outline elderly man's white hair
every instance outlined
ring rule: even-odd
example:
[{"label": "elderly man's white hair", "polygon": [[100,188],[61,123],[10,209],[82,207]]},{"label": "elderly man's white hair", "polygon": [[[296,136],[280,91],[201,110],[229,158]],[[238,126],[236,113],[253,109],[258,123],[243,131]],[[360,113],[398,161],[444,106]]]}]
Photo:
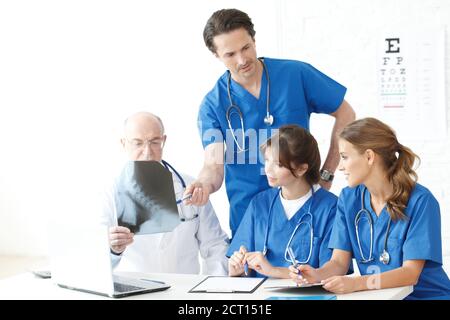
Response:
[{"label": "elderly man's white hair", "polygon": [[155,120],[160,124],[161,130],[161,134],[163,135],[165,131],[165,129],[162,121],[160,117],[150,112],[144,111],[140,111],[131,115],[127,118],[125,119],[124,124],[124,130],[126,130],[127,124],[130,119],[137,118],[146,118],[150,119]]}]

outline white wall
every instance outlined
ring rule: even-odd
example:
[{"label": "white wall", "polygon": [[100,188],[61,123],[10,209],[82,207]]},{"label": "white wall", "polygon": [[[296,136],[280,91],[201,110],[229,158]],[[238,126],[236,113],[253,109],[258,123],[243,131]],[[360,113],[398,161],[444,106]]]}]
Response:
[{"label": "white wall", "polygon": [[[388,0],[366,1],[351,0],[335,1],[329,0],[307,1],[298,1],[282,0],[279,5],[282,18],[280,55],[310,62],[343,84],[348,88],[346,98],[356,110],[357,117],[374,116],[383,119],[383,115],[378,106],[377,59],[377,42],[383,30],[405,30],[441,26],[447,29],[450,19],[450,2],[443,0],[426,1],[414,0]],[[421,164],[418,170],[419,181],[431,190],[440,203],[442,220],[443,252],[445,256],[447,270],[450,271],[450,143],[448,130],[446,139],[423,140],[413,140],[406,136],[399,135],[399,140],[413,149],[421,157]],[[311,128],[318,140],[324,155],[329,141],[329,131],[326,125],[331,126],[332,122],[325,116],[312,116]],[[445,53],[446,101],[449,100],[450,57],[449,44],[449,35],[447,31]],[[332,190],[336,193],[346,184],[342,175],[338,173]],[[400,129],[406,123],[389,123],[395,128]],[[450,125],[450,117],[446,116],[447,129]],[[447,115],[449,114],[450,105],[446,103]]]},{"label": "white wall", "polygon": [[[169,137],[164,156],[179,170],[197,175],[202,162],[202,149],[196,125],[198,107],[204,95],[224,70],[204,45],[202,35],[204,24],[212,12],[220,8],[238,6],[249,13],[259,27],[257,32],[266,35],[257,43],[262,50],[273,56],[277,54],[275,21],[277,17],[273,13],[276,7],[272,1],[247,1],[241,6],[238,1],[162,1],[157,4],[150,1],[89,1],[72,2],[60,1],[26,1],[0,2],[0,130],[2,153],[0,160],[0,254],[46,254],[46,220],[54,214],[66,216],[75,211],[79,211],[73,221],[80,221],[91,204],[91,195],[103,181],[123,160],[118,143],[123,120],[130,114],[138,110],[150,110],[162,117]],[[215,196],[221,221],[226,228],[228,221],[225,197],[223,191]],[[264,11],[258,6],[265,2]]]},{"label": "white wall", "polygon": [[[204,46],[202,36],[203,25],[214,10],[224,7],[237,7],[249,13],[255,23],[258,55],[300,59],[311,63],[346,86],[348,90],[346,98],[355,108],[359,116],[378,116],[376,72],[376,41],[379,28],[395,28],[414,25],[447,25],[450,20],[450,1],[392,0],[364,1],[357,0],[275,1],[181,1],[162,1],[157,4],[147,1],[90,1],[70,2],[60,1],[13,1],[0,3],[0,142],[2,153],[0,160],[0,254],[46,254],[46,220],[51,213],[80,212],[79,220],[89,205],[84,195],[92,193],[122,160],[118,140],[123,119],[132,112],[144,109],[158,113],[165,123],[169,137],[164,156],[180,170],[196,175],[201,167],[202,150],[196,127],[197,110],[202,98],[225,69]],[[450,226],[450,143],[448,138],[442,141],[408,141],[408,145],[421,156],[420,181],[431,189],[441,203],[445,253],[449,254]],[[331,120],[324,116],[313,116],[311,128],[319,141],[324,156],[328,145]],[[223,188],[212,197],[223,227],[228,230],[228,206]],[[339,173],[333,191],[337,193],[346,184]],[[449,77],[449,52],[446,56],[446,76]]]}]

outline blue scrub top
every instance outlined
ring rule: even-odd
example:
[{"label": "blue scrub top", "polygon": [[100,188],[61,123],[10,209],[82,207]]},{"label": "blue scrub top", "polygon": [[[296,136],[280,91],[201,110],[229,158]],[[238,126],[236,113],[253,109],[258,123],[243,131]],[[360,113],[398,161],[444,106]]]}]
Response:
[{"label": "blue scrub top", "polygon": [[[309,222],[310,218],[305,216],[311,203],[311,213],[313,217],[313,229],[314,233],[312,255],[308,264],[316,268],[321,266],[331,258],[332,250],[328,248],[328,244],[335,216],[337,197],[328,191],[321,188],[317,190],[290,220],[288,220],[281,202],[278,188],[272,188],[256,195],[252,200],[230,245],[227,256],[231,257],[235,251],[239,251],[241,245],[245,246],[249,252],[263,251],[265,236],[268,228],[267,254],[265,258],[275,267],[287,267],[292,264],[284,259],[286,246],[299,220],[304,217],[302,221]],[[306,260],[309,254],[310,246],[310,229],[303,223],[298,229],[291,243],[296,259],[300,261]],[[275,196],[276,198],[271,214],[269,210]],[[255,272],[257,276],[261,276]]]},{"label": "blue scrub top", "polygon": [[[205,97],[201,104],[198,116],[198,126],[204,148],[214,142],[226,142],[225,171],[225,184],[230,206],[230,228],[233,235],[237,229],[251,199],[258,193],[269,188],[264,172],[263,163],[263,157],[259,151],[260,144],[265,142],[272,134],[272,130],[287,124],[296,124],[309,130],[309,121],[311,113],[324,113],[329,114],[335,112],[342,103],[346,92],[346,88],[308,64],[298,61],[263,58],[269,74],[270,82],[270,111],[274,118],[274,123],[270,127],[264,124],[264,118],[266,114],[266,100],[267,78],[263,71],[259,100],[256,98],[235,81],[231,80],[230,90],[233,103],[238,106],[243,114],[244,130],[246,134],[246,145],[249,151],[238,153],[228,126],[226,118],[226,112],[230,104],[227,92],[228,71],[221,76],[214,87]],[[231,118],[231,124],[240,145],[242,137],[242,130],[239,117],[234,114]],[[255,137],[249,141],[249,136]]]},{"label": "blue scrub top", "polygon": [[[441,228],[439,204],[430,191],[417,183],[410,196],[405,212],[407,220],[392,221],[387,244],[387,250],[391,258],[390,263],[385,265],[379,261],[379,257],[383,250],[389,215],[385,207],[378,218],[370,205],[370,193],[363,185],[353,188],[344,188],[339,197],[337,211],[329,246],[335,248],[347,251],[352,253],[358,264],[361,275],[383,272],[402,267],[403,261],[412,260],[426,260],[423,270],[413,292],[405,299],[450,299],[450,281],[442,267]],[[374,220],[373,234],[374,243],[373,252],[374,261],[367,263],[360,263],[362,258],[359,249],[356,236],[355,221],[356,214],[361,208],[361,195],[365,188],[364,205]],[[369,258],[370,246],[370,229],[366,218],[362,218],[359,223],[359,234],[362,250],[365,258]]]}]

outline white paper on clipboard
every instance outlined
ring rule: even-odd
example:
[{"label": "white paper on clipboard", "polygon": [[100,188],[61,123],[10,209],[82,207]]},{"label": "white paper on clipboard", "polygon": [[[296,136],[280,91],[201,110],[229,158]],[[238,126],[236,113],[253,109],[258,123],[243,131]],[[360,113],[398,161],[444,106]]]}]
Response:
[{"label": "white paper on clipboard", "polygon": [[193,293],[251,293],[255,291],[267,278],[240,277],[230,277],[212,276],[208,276],[188,292]]}]

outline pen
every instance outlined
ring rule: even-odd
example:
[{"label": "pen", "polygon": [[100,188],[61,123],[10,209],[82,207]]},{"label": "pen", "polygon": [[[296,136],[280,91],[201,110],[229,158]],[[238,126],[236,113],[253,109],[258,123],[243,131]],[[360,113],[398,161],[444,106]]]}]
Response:
[{"label": "pen", "polygon": [[[246,259],[247,249],[243,246],[241,246],[239,250],[239,254],[240,252],[243,256],[244,255],[243,259]],[[244,266],[243,265],[244,269],[245,276],[248,276],[249,272],[248,263],[249,262],[245,261]]]},{"label": "pen", "polygon": [[176,204],[180,204],[181,203],[185,200],[190,199],[192,196],[192,194],[189,194],[187,195],[181,199],[176,201]]},{"label": "pen", "polygon": [[297,269],[299,264],[296,261],[296,259],[291,247],[288,247],[287,250],[287,252],[291,261],[292,265],[298,270],[298,274],[301,275],[301,274],[300,270]]},{"label": "pen", "polygon": [[244,270],[245,276],[248,276],[249,271],[248,269],[248,265],[247,261],[244,265]]}]

